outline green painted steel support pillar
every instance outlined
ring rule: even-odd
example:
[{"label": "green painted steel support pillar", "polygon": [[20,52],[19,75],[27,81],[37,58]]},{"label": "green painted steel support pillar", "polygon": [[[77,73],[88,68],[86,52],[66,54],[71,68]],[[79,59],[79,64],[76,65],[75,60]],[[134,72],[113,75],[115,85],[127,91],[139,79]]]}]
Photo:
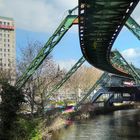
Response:
[{"label": "green painted steel support pillar", "polygon": [[130,18],[128,19],[125,25],[140,41],[140,26],[132,17],[128,17]]},{"label": "green painted steel support pillar", "polygon": [[[54,33],[50,38],[48,41],[41,50],[37,56],[32,62],[27,69],[23,74],[18,80],[16,84],[17,89],[18,88],[21,88],[31,76],[37,69],[42,63],[45,58],[46,58],[61,39],[63,36],[72,25],[74,20],[77,19],[78,16],[76,15],[71,15],[73,11],[77,9],[79,7],[77,6],[71,10],[69,10],[69,14],[63,21]],[[133,32],[134,35],[139,39],[140,39],[140,27],[138,23],[136,23],[136,21],[131,17],[127,20],[126,24],[125,24],[128,29]]]},{"label": "green painted steel support pillar", "polygon": [[140,84],[140,76],[133,66],[128,63],[125,59],[120,53],[120,52],[116,50],[117,51],[112,52],[114,53],[114,58],[111,59],[113,65],[113,63],[115,63],[119,66],[125,70],[123,71],[125,71],[131,75],[132,75],[132,76],[134,79],[136,83],[136,84]]},{"label": "green painted steel support pillar", "polygon": [[77,17],[77,15],[68,15],[62,22],[53,34],[49,39],[42,49],[40,51],[36,57],[29,66],[23,74],[18,80],[16,84],[16,86],[18,89],[21,88],[32,75],[42,63],[44,60],[50,53],[53,49],[59,42],[64,35],[70,28],[73,24],[74,21]]},{"label": "green painted steel support pillar", "polygon": [[[132,76],[137,84],[140,84],[140,77],[134,66],[128,64],[128,63],[118,51],[117,50],[112,52],[112,54],[115,56],[111,58],[112,63],[115,63],[122,68],[123,68],[123,70],[127,72],[132,75]],[[108,76],[108,75],[109,74],[104,72],[98,80],[93,86],[87,93],[77,104],[75,107],[75,109],[76,111],[79,107],[87,98],[93,91],[95,89],[96,89],[97,86],[102,83],[104,79]]]},{"label": "green painted steel support pillar", "polygon": [[104,72],[94,85],[92,87],[82,99],[76,104],[75,109],[76,111],[79,107],[87,98],[93,91],[95,89],[96,89],[97,86],[102,83],[104,79],[108,76],[108,73]]},{"label": "green painted steel support pillar", "polygon": [[85,58],[82,56],[77,62],[68,72],[60,82],[54,86],[50,92],[46,95],[46,100],[54,94],[67,80],[71,77],[73,73],[75,73],[78,68],[85,62]]}]

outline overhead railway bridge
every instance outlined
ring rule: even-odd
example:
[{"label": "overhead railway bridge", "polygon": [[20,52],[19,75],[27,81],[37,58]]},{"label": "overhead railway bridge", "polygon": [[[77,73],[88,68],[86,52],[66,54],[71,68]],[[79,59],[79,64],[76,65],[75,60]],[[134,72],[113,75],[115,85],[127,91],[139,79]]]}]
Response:
[{"label": "overhead railway bridge", "polygon": [[111,0],[107,1],[101,0],[79,0],[79,27],[80,45],[84,56],[89,63],[97,68],[101,69],[101,70],[116,74],[127,76],[131,76],[129,74],[123,71],[118,70],[116,66],[115,68],[111,63],[110,57],[111,51],[112,46],[123,26],[135,8],[139,1],[140,0]]},{"label": "overhead railway bridge", "polygon": [[[21,89],[25,85],[27,81],[34,73],[43,62],[46,57],[52,52],[54,48],[60,41],[66,33],[73,25],[78,24],[79,28],[79,32],[80,44],[83,55],[78,61],[68,72],[65,77],[50,90],[46,97],[48,99],[57,91],[86,60],[92,65],[97,68],[105,71],[101,77],[97,81],[93,86],[87,93],[80,101],[76,106],[77,109],[88,97],[92,92],[96,88],[103,83],[104,79],[106,79],[109,73],[120,75],[125,78],[126,77],[134,80],[137,85],[140,85],[140,70],[132,65],[128,64],[121,54],[116,50],[111,53],[111,49],[115,41],[121,30],[124,25],[140,40],[140,27],[138,23],[130,16],[133,11],[140,0],[83,0],[79,0],[78,6],[69,11],[69,13],[61,23],[40,51],[36,57],[25,71],[17,81],[16,85],[17,89]],[[78,15],[72,14],[78,7]]]}]

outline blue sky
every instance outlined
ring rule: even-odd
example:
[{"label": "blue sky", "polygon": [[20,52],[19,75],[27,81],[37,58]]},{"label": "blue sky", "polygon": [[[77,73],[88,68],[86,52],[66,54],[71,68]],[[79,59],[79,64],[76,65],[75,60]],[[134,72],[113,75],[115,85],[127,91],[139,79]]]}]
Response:
[{"label": "blue sky", "polygon": [[[79,43],[79,40],[78,31],[74,31],[79,27],[77,25],[73,25],[76,27],[72,27],[64,36],[61,40],[56,46],[53,50],[52,53],[54,59],[63,67],[65,64],[66,62],[66,67],[70,68],[82,55]],[[37,32],[28,31],[20,29],[17,29],[16,32],[16,44],[17,48],[18,56],[20,55],[20,48],[27,46],[28,42],[33,41],[31,42],[37,41],[42,42],[44,45],[48,39],[51,35],[49,33]],[[68,66],[68,64],[69,62],[70,66]],[[58,24],[59,26],[59,23]]]},{"label": "blue sky", "polygon": [[[20,47],[24,47],[26,46],[28,41],[39,41],[45,44],[45,43],[57,27],[62,20],[66,16],[67,10],[77,6],[78,1],[76,0],[69,0],[71,1],[65,0],[31,0],[11,0],[0,0],[0,10],[1,16],[13,17],[16,23],[16,41],[17,53],[20,54],[19,50]],[[82,56],[80,48],[79,41],[77,26],[71,28],[62,39],[59,44],[55,47],[52,53],[54,58],[60,65],[68,67],[72,65]],[[140,67],[140,60],[139,62],[140,54],[140,42],[128,29],[124,28],[123,28],[113,47],[113,48],[117,48],[129,62],[133,62],[136,66]],[[140,5],[138,5],[138,6],[132,15],[135,20],[139,23],[140,23]]]}]

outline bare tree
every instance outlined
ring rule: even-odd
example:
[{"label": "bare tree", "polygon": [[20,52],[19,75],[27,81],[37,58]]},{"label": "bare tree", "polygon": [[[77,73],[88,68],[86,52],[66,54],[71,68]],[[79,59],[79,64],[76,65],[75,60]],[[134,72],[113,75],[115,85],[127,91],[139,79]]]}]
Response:
[{"label": "bare tree", "polygon": [[[36,71],[33,75],[26,83],[24,89],[26,101],[27,101],[24,107],[24,109],[26,108],[27,110],[31,112],[32,115],[35,111],[43,112],[44,108],[45,100],[45,95],[57,81],[59,81],[61,76],[61,72],[59,68],[54,62],[52,58],[52,56],[48,56],[41,65]],[[41,48],[42,48],[42,44],[38,42],[34,42],[32,43],[28,43],[27,47],[21,51],[22,53],[20,57],[17,62],[18,70],[18,75],[22,75],[23,71],[27,70],[26,69],[38,53]]]},{"label": "bare tree", "polygon": [[[65,88],[69,88],[69,91],[72,95],[73,93],[73,99],[74,97],[77,102],[79,99],[82,95],[82,94],[86,94],[87,92],[93,85],[97,80],[101,74],[102,72],[98,70],[93,67],[85,66],[85,65],[81,67],[72,75],[72,76],[68,82],[66,83]],[[71,86],[68,86],[69,85]]]}]

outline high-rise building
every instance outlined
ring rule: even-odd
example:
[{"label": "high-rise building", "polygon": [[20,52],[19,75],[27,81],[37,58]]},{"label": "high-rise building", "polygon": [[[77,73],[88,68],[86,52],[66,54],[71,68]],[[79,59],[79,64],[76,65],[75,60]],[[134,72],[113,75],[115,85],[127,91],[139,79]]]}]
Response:
[{"label": "high-rise building", "polygon": [[15,24],[13,18],[3,17],[0,16],[0,70],[6,72],[10,72],[10,73],[12,80],[15,80],[16,68],[16,55],[15,38]]}]

